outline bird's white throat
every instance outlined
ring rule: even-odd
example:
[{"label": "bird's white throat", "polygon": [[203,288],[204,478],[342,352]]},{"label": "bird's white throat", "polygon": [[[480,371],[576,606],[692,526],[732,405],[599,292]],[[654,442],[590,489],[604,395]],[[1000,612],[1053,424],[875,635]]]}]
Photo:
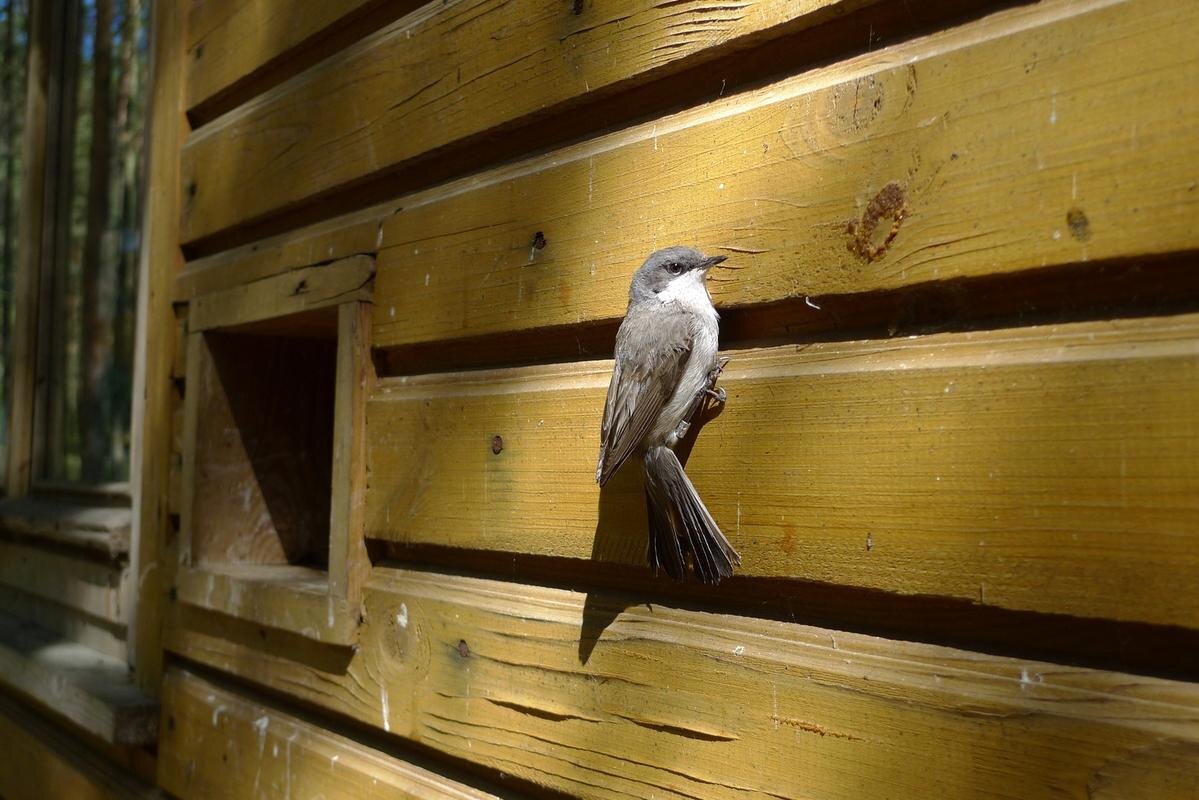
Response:
[{"label": "bird's white throat", "polygon": [[658,293],[658,298],[662,303],[677,302],[685,307],[698,312],[715,313],[714,308],[705,280],[705,272],[701,270],[691,270],[671,280],[663,290]]}]

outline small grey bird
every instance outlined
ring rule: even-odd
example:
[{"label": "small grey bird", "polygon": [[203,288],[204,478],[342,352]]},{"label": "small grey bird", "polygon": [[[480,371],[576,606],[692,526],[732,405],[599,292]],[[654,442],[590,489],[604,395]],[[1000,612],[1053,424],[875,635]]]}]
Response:
[{"label": "small grey bird", "polygon": [[643,453],[650,535],[647,554],[649,565],[679,581],[685,577],[688,552],[696,575],[705,583],[716,583],[731,575],[740,558],[720,530],[685,473],[673,449],[689,428],[690,420],[708,395],[723,401],[725,392],[712,390],[723,365],[717,361],[719,320],[705,283],[706,271],[725,260],[725,256],[707,257],[691,247],[671,247],[654,252],[637,271],[630,286],[628,309],[616,337],[615,364],[606,399],[596,479],[602,487],[635,450]]}]

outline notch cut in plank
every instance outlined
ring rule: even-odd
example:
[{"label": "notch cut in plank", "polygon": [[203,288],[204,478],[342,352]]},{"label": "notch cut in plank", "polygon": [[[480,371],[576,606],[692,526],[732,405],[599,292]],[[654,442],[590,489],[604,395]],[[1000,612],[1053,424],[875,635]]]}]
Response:
[{"label": "notch cut in plank", "polygon": [[161,800],[161,793],[129,767],[114,763],[112,758],[83,744],[78,736],[71,735],[27,708],[7,697],[0,696],[0,741],[5,742],[5,754],[0,759],[0,795],[9,800],[44,800],[48,798],[70,798],[74,800]]},{"label": "notch cut in plank", "polygon": [[762,88],[398,201],[403,208],[385,225],[375,290],[374,345],[381,348],[618,319],[625,311],[630,276],[652,249],[692,243],[744,268],[711,288],[718,307],[752,306],[781,300],[893,290],[925,283],[1024,271],[1100,259],[1128,258],[1198,248],[1199,146],[1174,99],[1193,96],[1199,73],[1190,32],[1199,24],[1199,5],[1156,0],[1133,3],[1049,0],[823,68]]},{"label": "notch cut in plank", "polygon": [[[722,379],[728,404],[699,434],[686,471],[742,559],[740,574],[848,585],[904,594],[949,597],[1002,608],[1193,627],[1199,624],[1199,561],[1194,534],[1199,518],[1199,314],[874,341],[814,344],[732,352]],[[367,409],[368,449],[367,537],[398,542],[644,565],[647,534],[641,463],[634,456],[601,493],[594,481],[595,458],[611,363],[607,361],[381,379]]]},{"label": "notch cut in plank", "polygon": [[0,680],[11,689],[44,705],[109,744],[128,745],[149,744],[155,740],[157,725],[157,703],[134,687],[128,664],[4,613],[0,613]]},{"label": "notch cut in plank", "polygon": [[176,653],[433,748],[573,796],[592,798],[687,796],[715,799],[760,796],[858,798],[884,780],[891,798],[1084,796],[1088,785],[1106,784],[1114,795],[1165,774],[1176,782],[1163,797],[1185,797],[1197,787],[1199,690],[1192,684],[1007,658],[794,624],[631,604],[613,596],[377,567],[367,588],[367,620],[360,645],[344,674],[333,675],[248,645],[174,625],[168,627],[169,645]]},{"label": "notch cut in plank", "polygon": [[229,691],[181,668],[168,672],[163,689],[163,717],[169,720],[159,750],[159,785],[181,800],[233,796],[251,786],[256,797],[298,796],[333,798],[398,798],[428,800],[435,798],[493,798],[492,794],[471,787],[379,751],[250,698]]},{"label": "notch cut in plank", "polygon": [[356,255],[327,264],[300,269],[200,296],[191,302],[188,320],[189,331],[238,326],[319,309],[357,300],[370,301],[371,285],[374,274],[374,259],[368,256]]},{"label": "notch cut in plank", "polygon": [[332,596],[327,573],[307,567],[284,565],[226,564],[197,568],[181,567],[175,576],[179,601],[204,609],[232,616],[261,626],[285,630],[318,642],[337,645],[350,645],[356,641],[360,616],[360,601]]},{"label": "notch cut in plank", "polygon": [[23,536],[42,538],[61,544],[93,550],[113,560],[128,553],[131,524],[131,509],[97,506],[82,506],[25,497],[0,502],[0,530]]},{"label": "notch cut in plank", "polygon": [[82,613],[90,617],[123,628],[127,623],[127,607],[121,585],[129,569],[126,563],[94,560],[38,547],[25,542],[0,539],[0,583]]},{"label": "notch cut in plank", "polygon": [[178,273],[173,282],[173,302],[185,302],[200,296],[287,272],[351,258],[359,255],[374,256],[382,240],[382,221],[395,211],[394,202],[330,219],[189,262]]},{"label": "notch cut in plank", "polygon": [[[457,0],[425,5],[390,26],[198,130],[184,147],[183,243],[190,243],[388,171],[393,173],[420,156],[517,121],[526,122],[638,87],[724,56],[732,57],[773,39],[795,35],[850,11],[871,6],[876,0],[762,0],[717,6],[700,0],[618,1],[583,5],[579,14],[560,0],[527,0],[517,3],[496,3],[491,0]],[[721,89],[713,80],[712,96]]]}]

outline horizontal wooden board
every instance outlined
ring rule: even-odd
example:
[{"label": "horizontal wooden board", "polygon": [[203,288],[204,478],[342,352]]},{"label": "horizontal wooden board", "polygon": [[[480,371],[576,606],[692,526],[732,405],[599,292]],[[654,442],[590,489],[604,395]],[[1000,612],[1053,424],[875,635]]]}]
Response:
[{"label": "horizontal wooden board", "polygon": [[367,12],[381,4],[380,0],[234,0],[192,0],[188,14],[187,31],[185,101],[188,108],[194,108],[283,58],[329,30]]},{"label": "horizontal wooden board", "polygon": [[855,798],[882,793],[889,797],[1085,797],[1089,786],[1111,797],[1187,797],[1199,787],[1199,689],[1190,684],[1020,660],[792,624],[626,603],[610,597],[534,586],[377,568],[367,591],[367,621],[360,647],[344,671],[332,674],[259,648],[173,624],[166,629],[170,649],[187,657],[419,742],[424,746],[578,797],[798,797]]},{"label": "horizontal wooden board", "polygon": [[362,179],[469,136],[619,86],[622,90],[758,44],[769,38],[799,31],[875,0],[769,0],[717,5],[699,0],[660,0],[650,3],[627,1],[583,4],[578,12],[561,0],[456,0],[426,5],[392,25],[196,132],[184,147],[182,241],[191,242]]},{"label": "horizontal wooden board", "polygon": [[351,644],[356,638],[360,614],[359,603],[331,595],[327,573],[307,567],[282,565],[231,564],[198,568],[181,568],[176,577],[176,587],[180,601],[202,608],[226,614],[260,625],[289,631],[320,642],[336,644]]},{"label": "horizontal wooden board", "polygon": [[394,204],[388,204],[341,216],[190,262],[176,276],[173,290],[175,302],[184,302],[203,294],[224,290],[292,270],[323,264],[360,255],[374,255],[382,239],[382,221],[394,211]]},{"label": "horizontal wooden board", "polygon": [[374,261],[370,256],[356,255],[321,265],[308,267],[199,296],[191,302],[188,320],[189,330],[194,331],[245,324],[300,313],[343,303],[370,299],[374,272]]},{"label": "horizontal wooden board", "polygon": [[161,795],[155,787],[142,780],[130,768],[118,764],[81,743],[78,737],[67,733],[11,699],[0,695],[0,741],[4,741],[5,751],[0,757],[0,795],[9,800],[45,800],[49,798],[69,798],[73,800],[161,800]]},{"label": "horizontal wooden board", "polygon": [[0,613],[0,681],[6,688],[45,706],[106,743],[140,745],[155,741],[157,719],[157,704],[134,688],[128,664],[122,659],[116,659],[5,613]]},{"label": "horizontal wooden board", "polygon": [[128,552],[131,523],[131,513],[129,507],[90,506],[27,498],[17,498],[0,502],[0,530],[19,535],[48,539],[60,544],[95,550],[114,559]]},{"label": "horizontal wooden board", "polygon": [[124,659],[128,654],[126,625],[110,623],[60,604],[54,599],[40,597],[0,584],[0,608],[11,615],[33,623],[66,639],[77,642],[112,658]]},{"label": "horizontal wooden board", "polygon": [[12,541],[0,540],[0,583],[84,613],[90,616],[121,626],[127,624],[127,612],[121,591],[121,581],[128,566],[124,563],[97,561]]},{"label": "horizontal wooden board", "polygon": [[374,345],[384,347],[618,318],[624,312],[631,273],[654,248],[684,243],[727,254],[742,270],[711,289],[719,306],[743,306],[783,299],[852,294],[1086,261],[1190,249],[1199,247],[1199,142],[1177,98],[1193,95],[1199,72],[1191,35],[1199,22],[1199,6],[1163,0],[1128,2],[1049,0],[807,73],[762,89],[555,152],[500,171],[400,200],[402,210],[386,223],[375,294]]},{"label": "horizontal wooden board", "polygon": [[163,716],[168,722],[159,746],[159,785],[180,800],[220,797],[290,798],[295,797],[348,798],[451,798],[455,799],[494,797],[375,750],[269,706],[221,688],[185,670],[175,669],[168,672],[163,685]]},{"label": "horizontal wooden board", "polygon": [[[1188,626],[1199,626],[1199,436],[1199,314],[862,342],[813,344],[734,352],[721,380],[729,395],[726,407],[700,433],[686,470],[743,559],[740,574],[819,581],[911,594],[946,596],[1003,608]],[[382,379],[368,407],[367,538],[644,565],[646,526],[640,462],[633,458],[602,493],[593,481],[600,423],[611,361]]]}]

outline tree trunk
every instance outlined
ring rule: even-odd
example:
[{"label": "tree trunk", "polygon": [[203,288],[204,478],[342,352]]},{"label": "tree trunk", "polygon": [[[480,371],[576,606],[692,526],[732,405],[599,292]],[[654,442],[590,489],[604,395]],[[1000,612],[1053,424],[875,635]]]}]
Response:
[{"label": "tree trunk", "polygon": [[[4,88],[4,105],[1,111],[4,121],[4,180],[3,203],[3,240],[0,246],[0,257],[3,261],[0,271],[0,343],[11,342],[12,321],[10,315],[15,259],[16,222],[15,217],[16,155],[19,107],[18,80],[21,69],[16,46],[17,0],[6,0],[6,25],[3,52]],[[1,378],[7,380],[7,365]],[[4,388],[0,385],[0,395],[4,394]]]},{"label": "tree trunk", "polygon": [[111,322],[102,306],[103,290],[112,288],[110,267],[103,256],[102,245],[109,218],[109,188],[111,148],[112,0],[96,0],[96,18],[93,65],[92,132],[86,223],[82,265],[82,304],[81,393],[78,410],[83,480],[94,483],[105,478],[106,458],[105,434],[110,426],[111,408],[105,382],[110,369],[112,349]]}]

